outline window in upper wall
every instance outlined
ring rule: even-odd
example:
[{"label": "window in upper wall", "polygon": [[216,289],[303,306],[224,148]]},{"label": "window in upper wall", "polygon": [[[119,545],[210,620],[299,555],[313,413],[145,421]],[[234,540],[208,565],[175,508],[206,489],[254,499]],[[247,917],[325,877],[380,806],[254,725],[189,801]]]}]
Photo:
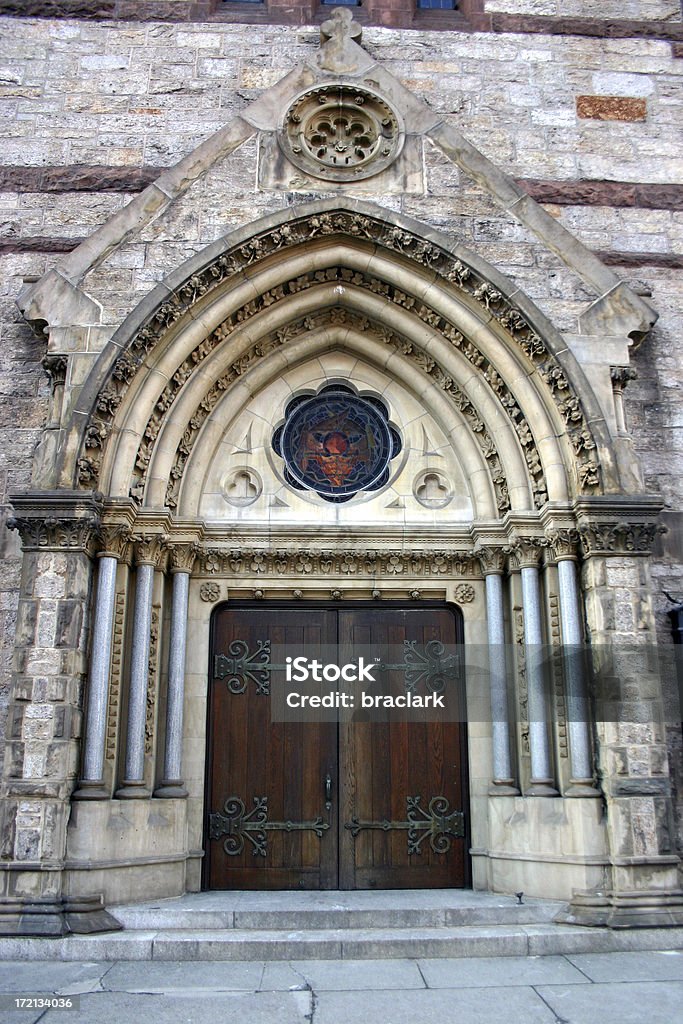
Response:
[{"label": "window in upper wall", "polygon": [[457,0],[417,0],[417,9],[440,10],[456,10],[458,6]]},{"label": "window in upper wall", "polygon": [[360,6],[360,0],[321,0],[322,5],[339,6]]}]

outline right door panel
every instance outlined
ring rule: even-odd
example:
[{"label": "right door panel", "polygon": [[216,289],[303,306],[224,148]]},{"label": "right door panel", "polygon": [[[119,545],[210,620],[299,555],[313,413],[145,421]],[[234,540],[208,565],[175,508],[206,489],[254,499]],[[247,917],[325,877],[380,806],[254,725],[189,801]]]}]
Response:
[{"label": "right door panel", "polygon": [[[466,884],[466,839],[464,833],[465,789],[465,746],[460,722],[440,721],[432,708],[426,721],[378,722],[357,720],[340,724],[339,761],[340,785],[339,845],[340,849],[340,889],[391,888],[462,887]],[[447,608],[383,609],[379,608],[339,610],[339,643],[350,655],[359,648],[403,652],[405,642],[413,642],[418,652],[439,641],[449,647],[457,643],[456,619]],[[430,693],[427,678],[415,692]],[[405,681],[403,677],[393,680],[399,693]]]}]

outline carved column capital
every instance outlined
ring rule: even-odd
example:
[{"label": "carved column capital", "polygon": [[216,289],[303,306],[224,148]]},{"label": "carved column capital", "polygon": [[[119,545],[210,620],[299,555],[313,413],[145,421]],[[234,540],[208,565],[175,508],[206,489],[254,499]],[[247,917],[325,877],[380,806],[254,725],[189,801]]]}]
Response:
[{"label": "carved column capital", "polygon": [[494,574],[503,575],[505,571],[506,559],[510,549],[506,547],[497,547],[485,546],[480,548],[476,552],[476,556],[479,560],[482,572],[485,575]]},{"label": "carved column capital", "polygon": [[196,542],[189,543],[172,543],[168,545],[170,553],[171,567],[171,572],[174,573],[178,572],[191,573],[195,562],[200,552],[200,545]]},{"label": "carved column capital", "polygon": [[640,523],[599,521],[581,523],[578,528],[584,557],[599,555],[649,555],[657,535],[666,531],[666,527],[654,522]]},{"label": "carved column capital", "polygon": [[158,568],[163,552],[165,551],[168,540],[168,535],[164,533],[162,534],[145,534],[137,535],[134,539],[135,562],[137,566],[146,565],[151,565],[155,568]]},{"label": "carved column capital", "polygon": [[126,561],[129,554],[129,547],[132,536],[130,528],[124,524],[107,524],[102,526],[99,536],[99,544],[98,557],[113,557],[120,561]]},{"label": "carved column capital", "polygon": [[9,496],[16,514],[7,520],[7,527],[20,533],[23,551],[38,550],[80,550],[92,555],[101,527],[102,495],[57,491],[16,494]]},{"label": "carved column capital", "polygon": [[41,363],[42,367],[47,373],[50,379],[51,388],[53,392],[57,386],[65,384],[66,375],[68,364],[68,360],[65,355],[49,354],[43,358]]},{"label": "carved column capital", "polygon": [[569,559],[574,560],[578,560],[578,547],[580,538],[578,530],[574,528],[562,529],[548,530],[546,533],[546,538],[548,542],[548,553],[554,561],[564,560]]},{"label": "carved column capital", "polygon": [[513,539],[510,549],[511,556],[517,568],[537,568],[539,564],[542,551],[548,545],[548,541],[544,538],[533,536],[518,536]]},{"label": "carved column capital", "polygon": [[638,375],[634,368],[627,366],[610,366],[610,376],[614,389],[623,389],[632,380],[636,379]]}]

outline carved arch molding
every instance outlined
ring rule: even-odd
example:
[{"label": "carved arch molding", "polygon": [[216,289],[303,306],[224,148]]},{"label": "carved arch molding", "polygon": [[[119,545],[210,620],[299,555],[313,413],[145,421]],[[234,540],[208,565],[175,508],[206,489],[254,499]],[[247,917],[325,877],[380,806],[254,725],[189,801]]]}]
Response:
[{"label": "carved arch molding", "polygon": [[[146,374],[155,349],[196,304],[230,285],[230,280],[274,257],[293,252],[312,242],[344,240],[419,266],[421,273],[428,272],[444,287],[480,309],[485,322],[492,319],[517,351],[523,353],[529,369],[545,389],[545,402],[560,427],[570,487],[575,496],[602,492],[600,452],[594,431],[595,415],[589,417],[573,382],[523,312],[474,268],[439,245],[411,231],[371,216],[347,210],[303,216],[267,229],[221,253],[158,304],[111,365],[90,409],[80,443],[73,482],[86,489],[98,489],[109,445],[115,432],[117,411],[138,374]],[[186,383],[199,371],[205,359],[235,331],[263,312],[306,290],[334,282],[375,294],[429,327],[460,352],[482,376],[514,430],[526,463],[535,508],[541,508],[547,500],[544,469],[532,428],[511,387],[477,345],[428,302],[370,274],[340,266],[302,273],[255,297],[232,312],[204,338],[182,362],[158,396],[137,449],[130,485],[130,496],[141,505],[154,445],[168,414]],[[325,322],[342,324],[370,334],[396,349],[444,392],[472,429],[488,467],[499,514],[511,509],[505,468],[481,413],[434,357],[414,340],[370,317],[334,305],[321,313],[290,320],[285,326],[263,334],[205,392],[189,419],[176,451],[166,489],[166,506],[176,508],[182,474],[205,418],[233,383],[274,351]]]}]

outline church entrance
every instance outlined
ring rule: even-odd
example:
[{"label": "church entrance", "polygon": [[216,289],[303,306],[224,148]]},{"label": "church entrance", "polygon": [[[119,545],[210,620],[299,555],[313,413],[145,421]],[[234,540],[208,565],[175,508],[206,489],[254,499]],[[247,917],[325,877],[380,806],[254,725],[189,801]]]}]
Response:
[{"label": "church entrance", "polygon": [[[339,605],[225,605],[213,614],[210,670],[204,887],[210,889],[340,889],[462,887],[468,884],[467,835],[467,764],[463,681],[452,652],[461,644],[461,622],[453,610],[442,604],[413,606]],[[304,650],[308,657],[332,649],[339,650],[339,665],[352,660],[357,651],[402,652],[381,669],[396,691],[427,695],[450,687],[448,720],[437,710],[372,717],[376,712],[340,712],[338,720],[282,721],[276,710],[277,688],[285,686],[285,665],[276,663],[280,652]],[[372,684],[340,683],[331,686],[348,692],[373,691]],[[287,692],[308,687],[286,683]],[[454,690],[460,714],[452,714]]]}]

